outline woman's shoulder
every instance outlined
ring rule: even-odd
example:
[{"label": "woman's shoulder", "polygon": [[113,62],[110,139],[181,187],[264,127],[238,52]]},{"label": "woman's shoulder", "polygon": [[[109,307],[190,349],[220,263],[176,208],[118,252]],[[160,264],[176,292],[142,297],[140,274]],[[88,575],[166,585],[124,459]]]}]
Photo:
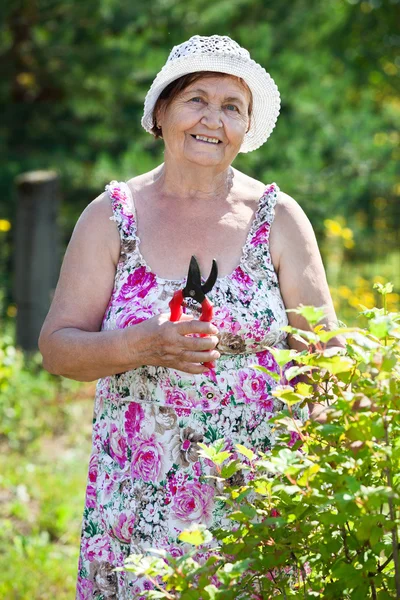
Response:
[{"label": "woman's shoulder", "polygon": [[300,248],[314,244],[315,238],[315,234],[311,222],[300,205],[295,199],[285,192],[279,191],[275,208],[275,216],[271,233],[270,243],[272,248],[279,254],[296,252]]},{"label": "woman's shoulder", "polygon": [[150,171],[134,176],[126,180],[126,183],[131,191],[132,195],[138,192],[143,192],[147,188],[157,179],[157,175],[161,169],[161,165]]},{"label": "woman's shoulder", "polygon": [[299,203],[291,196],[279,189],[277,196],[275,211],[275,227],[281,226],[286,232],[310,222],[306,214]]},{"label": "woman's shoulder", "polygon": [[236,191],[237,195],[242,197],[242,199],[248,201],[253,200],[256,204],[265,191],[265,184],[258,180],[249,176],[242,172],[236,169],[232,168],[234,176],[234,184]]}]

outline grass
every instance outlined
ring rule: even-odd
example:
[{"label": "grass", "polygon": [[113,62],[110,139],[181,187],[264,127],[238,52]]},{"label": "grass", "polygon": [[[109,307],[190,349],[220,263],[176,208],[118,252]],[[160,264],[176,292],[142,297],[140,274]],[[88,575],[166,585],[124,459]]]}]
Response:
[{"label": "grass", "polygon": [[69,414],[68,427],[61,435],[44,435],[23,449],[0,452],[0,597],[9,600],[71,600],[74,596],[79,548],[80,526],[82,516],[91,438],[91,423],[93,404],[90,399],[94,396],[93,386],[83,386],[78,397],[65,408]]}]

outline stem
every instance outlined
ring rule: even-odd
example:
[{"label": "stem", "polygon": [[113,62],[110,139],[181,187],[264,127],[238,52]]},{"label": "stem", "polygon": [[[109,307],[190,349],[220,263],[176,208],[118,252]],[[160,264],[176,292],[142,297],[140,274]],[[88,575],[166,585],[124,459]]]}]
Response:
[{"label": "stem", "polygon": [[156,588],[164,593],[166,598],[169,600],[175,600],[176,598],[176,596],[172,595],[163,588],[153,577],[146,575],[147,578],[155,587]]},{"label": "stem", "polygon": [[[400,575],[399,552],[399,545],[397,528],[395,524],[391,533],[392,537],[393,557],[395,572],[396,599],[400,599]],[[395,523],[396,521],[396,514],[392,497],[388,497],[390,520]],[[386,469],[387,482],[390,489],[393,489],[392,472],[390,466],[390,458],[389,461],[389,465]],[[383,419],[385,434],[385,441],[387,446],[389,446],[388,424],[386,415],[384,415]]]},{"label": "stem", "polygon": [[[383,564],[378,567],[377,571],[378,573],[382,572],[387,565],[393,560],[393,554],[391,554],[385,561]],[[400,544],[398,544],[398,549],[400,549]]]},{"label": "stem", "polygon": [[297,558],[294,552],[291,552],[291,557],[297,565],[298,568],[301,575],[304,581],[306,578],[306,573],[304,568],[300,563]]},{"label": "stem", "polygon": [[343,525],[340,529],[341,529],[341,538],[342,536],[344,550],[347,562],[350,564],[352,561],[351,557],[350,557],[347,541],[346,531]]},{"label": "stem", "polygon": [[375,585],[373,579],[370,580],[372,596],[372,600],[377,600],[377,597]]}]

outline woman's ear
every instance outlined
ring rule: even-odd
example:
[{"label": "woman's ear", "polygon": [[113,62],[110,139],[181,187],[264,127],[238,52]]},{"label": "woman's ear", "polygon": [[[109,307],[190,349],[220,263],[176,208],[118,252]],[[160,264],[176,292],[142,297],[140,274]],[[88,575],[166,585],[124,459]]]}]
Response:
[{"label": "woman's ear", "polygon": [[155,121],[156,125],[160,130],[162,127],[162,123],[165,110],[165,103],[161,101],[159,105],[155,114]]}]

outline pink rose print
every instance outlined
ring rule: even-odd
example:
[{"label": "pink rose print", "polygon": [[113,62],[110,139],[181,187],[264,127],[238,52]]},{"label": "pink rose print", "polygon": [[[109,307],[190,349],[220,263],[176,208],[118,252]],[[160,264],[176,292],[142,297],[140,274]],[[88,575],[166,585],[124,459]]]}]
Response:
[{"label": "pink rose print", "polygon": [[88,475],[90,483],[95,483],[97,479],[98,467],[98,456],[97,454],[93,454],[90,459],[89,466],[89,475]]},{"label": "pink rose print", "polygon": [[118,515],[118,521],[113,525],[112,529],[114,534],[117,539],[126,544],[130,543],[133,533],[134,526],[135,520],[135,515],[131,514],[122,513]]},{"label": "pink rose print", "polygon": [[95,486],[91,485],[88,485],[86,491],[86,499],[85,504],[87,508],[95,508],[96,506],[96,490]]},{"label": "pink rose print", "polygon": [[153,311],[149,308],[140,306],[140,303],[129,303],[125,308],[119,311],[116,315],[116,325],[118,329],[121,329],[135,325],[149,319],[154,316]]},{"label": "pink rose print", "polygon": [[266,351],[259,352],[257,353],[258,363],[260,365],[273,372],[278,373],[280,372],[280,369],[273,356],[268,350],[264,350]]},{"label": "pink rose print", "polygon": [[109,434],[106,421],[104,420],[99,420],[94,424],[93,429],[93,436],[94,446],[97,452],[101,452],[108,444],[108,436]]},{"label": "pink rose print", "polygon": [[234,320],[231,315],[229,311],[226,307],[215,307],[214,312],[214,317],[213,322],[220,330],[227,331],[233,334],[239,333],[241,327],[240,323]]},{"label": "pink rose print", "polygon": [[176,546],[169,546],[171,547],[167,548],[167,552],[175,558],[177,558],[183,555],[183,549]]},{"label": "pink rose print", "polygon": [[190,400],[186,394],[181,390],[177,388],[166,390],[166,404],[175,408],[175,411],[178,416],[190,416],[191,412],[192,404]]},{"label": "pink rose print", "polygon": [[124,437],[120,433],[117,428],[115,424],[111,424],[110,433],[110,455],[117,461],[121,468],[124,466],[126,459],[126,441]]},{"label": "pink rose print", "polygon": [[193,463],[192,467],[194,472],[197,477],[200,477],[202,472],[201,464],[198,460],[197,462]]},{"label": "pink rose print", "polygon": [[259,342],[263,340],[270,329],[266,324],[262,324],[259,319],[255,319],[253,325],[251,326],[246,334],[246,337],[252,340],[255,347],[258,345],[253,342]]},{"label": "pink rose print", "polygon": [[236,388],[236,392],[237,398],[242,400],[246,403],[257,402],[263,409],[263,404],[270,400],[268,385],[265,376],[261,372],[260,374],[255,371],[248,371],[242,370],[238,372],[239,384]]},{"label": "pink rose print", "polygon": [[76,600],[92,600],[93,596],[93,582],[88,579],[84,579],[78,576],[77,585],[77,589]]},{"label": "pink rose print", "polygon": [[140,266],[131,273],[121,288],[117,301],[125,304],[126,302],[135,298],[145,298],[149,292],[156,284],[156,278],[154,274],[147,271],[145,266]]},{"label": "pink rose print", "polygon": [[155,434],[146,439],[138,436],[134,439],[132,447],[132,457],[131,470],[132,478],[139,478],[146,482],[156,482],[161,480],[164,475],[164,463],[163,459],[166,453],[166,451],[162,444],[156,440]]},{"label": "pink rose print", "polygon": [[218,387],[211,385],[213,384],[207,385],[208,384],[201,386],[200,390],[201,396],[196,403],[197,407],[205,411],[213,409],[219,408],[221,401],[221,394]]},{"label": "pink rose print", "polygon": [[107,191],[109,192],[113,201],[113,207],[115,212],[120,213],[121,221],[121,225],[123,230],[126,235],[128,234],[134,222],[134,217],[131,211],[130,201],[129,201],[127,193],[120,188],[118,182],[114,181],[108,186],[106,186]]},{"label": "pink rose print", "polygon": [[100,562],[107,561],[112,562],[114,558],[113,552],[111,550],[108,535],[103,535],[97,534],[92,537],[83,539],[83,553],[87,560],[91,562],[95,560],[102,561]]},{"label": "pink rose print", "polygon": [[273,397],[268,397],[270,398],[265,398],[259,399],[258,403],[260,408],[265,411],[268,412],[273,412],[274,408],[274,401]]},{"label": "pink rose print", "polygon": [[128,443],[132,443],[132,442],[135,437],[140,431],[141,424],[144,418],[144,411],[141,405],[136,402],[132,402],[126,411],[125,416],[125,429],[128,439]]},{"label": "pink rose print", "polygon": [[214,491],[212,487],[206,484],[201,484],[197,482],[193,482],[179,488],[173,499],[172,507],[172,511],[178,521],[184,524],[195,523],[201,523],[210,524],[212,518],[212,514]]},{"label": "pink rose print", "polygon": [[253,282],[249,275],[244,272],[240,266],[238,267],[237,267],[232,277],[239,285],[246,288],[250,288],[253,284]]},{"label": "pink rose print", "polygon": [[134,222],[134,218],[132,214],[128,214],[124,212],[121,212],[122,220],[122,227],[124,231],[125,234],[129,234],[129,232],[131,229]]},{"label": "pink rose print", "polygon": [[265,222],[258,229],[253,236],[250,242],[252,246],[256,246],[262,244],[268,243],[269,237],[270,226],[269,223]]}]

